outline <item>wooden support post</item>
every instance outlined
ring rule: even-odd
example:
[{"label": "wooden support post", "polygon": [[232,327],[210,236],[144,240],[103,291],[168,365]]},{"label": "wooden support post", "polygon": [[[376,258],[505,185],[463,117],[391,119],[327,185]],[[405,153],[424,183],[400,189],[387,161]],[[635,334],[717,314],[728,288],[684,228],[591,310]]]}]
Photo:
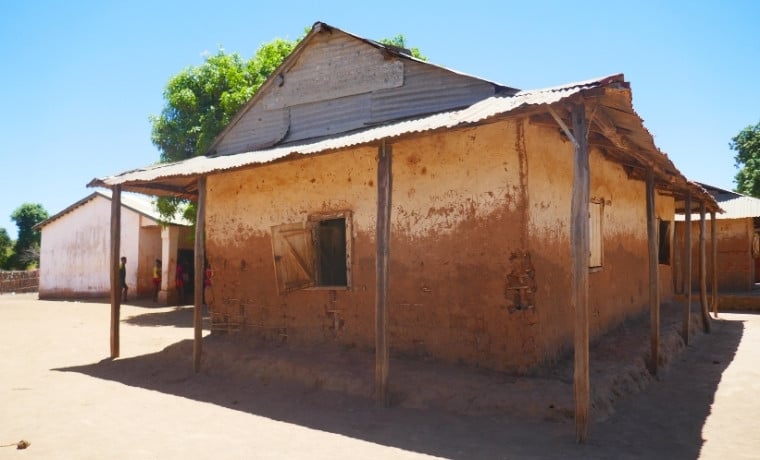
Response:
[{"label": "wooden support post", "polygon": [[120,256],[121,222],[121,185],[116,185],[112,187],[111,208],[111,224],[110,231],[111,247],[110,258],[111,270],[110,274],[111,288],[110,346],[111,358],[116,359],[120,354],[120,310],[122,291],[120,276]]},{"label": "wooden support post", "polygon": [[379,406],[388,407],[388,385],[389,360],[388,317],[389,267],[390,243],[390,223],[392,199],[392,148],[383,140],[378,152],[377,187],[376,252],[376,370],[376,401]]},{"label": "wooden support post", "polygon": [[692,212],[692,206],[691,193],[687,191],[685,205],[684,265],[683,269],[684,277],[685,303],[683,313],[682,332],[682,336],[685,346],[689,344],[690,321],[691,322],[690,316],[692,299],[692,237],[691,239],[692,222],[691,218]]},{"label": "wooden support post", "polygon": [[199,372],[201,367],[202,345],[202,319],[203,297],[205,270],[205,232],[206,198],[206,177],[204,175],[198,179],[198,194],[195,236],[194,261],[194,314],[193,318],[194,332],[193,359],[194,372]]},{"label": "wooden support post", "polygon": [[700,204],[700,221],[699,244],[699,270],[700,292],[700,307],[704,332],[709,334],[711,325],[710,324],[709,309],[708,304],[706,282],[706,213],[704,200]]},{"label": "wooden support post", "polygon": [[577,442],[584,443],[588,435],[590,403],[589,343],[588,284],[589,264],[589,215],[590,181],[588,144],[584,104],[576,104],[572,109],[573,134],[575,139],[570,231],[571,255],[571,292],[570,301],[575,312],[574,327],[574,386],[576,437]]},{"label": "wooden support post", "polygon": [[650,366],[650,371],[653,375],[657,375],[659,358],[660,313],[659,296],[658,250],[657,231],[655,212],[654,172],[650,167],[646,174],[646,208],[647,220],[648,254],[649,288],[650,320],[650,341],[651,347]]},{"label": "wooden support post", "polygon": [[719,300],[718,287],[717,264],[717,229],[716,212],[712,210],[710,214],[711,218],[711,243],[712,259],[711,270],[712,280],[711,284],[712,288],[712,304],[713,314],[716,319],[718,316],[718,304]]}]

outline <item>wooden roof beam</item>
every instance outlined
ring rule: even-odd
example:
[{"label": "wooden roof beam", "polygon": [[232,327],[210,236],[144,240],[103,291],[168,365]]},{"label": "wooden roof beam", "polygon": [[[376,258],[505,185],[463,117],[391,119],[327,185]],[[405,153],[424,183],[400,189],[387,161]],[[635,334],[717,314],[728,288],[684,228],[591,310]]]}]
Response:
[{"label": "wooden roof beam", "polygon": [[[596,104],[593,113],[594,117],[591,121],[607,139],[620,150],[634,154],[637,149],[632,142],[628,140],[626,136],[620,133],[611,117],[607,114],[605,109],[599,104]],[[648,166],[652,166],[655,164],[651,159],[643,158],[639,159]]]},{"label": "wooden roof beam", "polygon": [[197,199],[197,187],[195,183],[183,187],[162,183],[140,182],[138,183],[125,183],[121,184],[122,190],[131,191],[135,191],[141,193],[152,192],[148,194],[159,195],[168,195],[190,199]]}]

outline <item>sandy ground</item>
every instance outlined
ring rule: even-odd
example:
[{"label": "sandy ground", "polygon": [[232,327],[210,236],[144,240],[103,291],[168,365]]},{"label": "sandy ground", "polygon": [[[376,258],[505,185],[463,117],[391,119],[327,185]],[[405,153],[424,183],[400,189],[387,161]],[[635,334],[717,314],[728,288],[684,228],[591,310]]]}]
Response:
[{"label": "sandy ground", "polygon": [[515,377],[437,364],[396,359],[391,361],[391,409],[376,408],[371,398],[373,355],[354,349],[329,354],[323,350],[299,350],[242,341],[229,337],[205,337],[202,373],[194,374],[191,364],[192,308],[122,305],[121,358],[109,360],[109,305],[102,303],[38,301],[35,294],[0,295],[0,445],[30,440],[30,448],[1,447],[0,458],[59,459],[418,458],[718,458],[723,459],[760,458],[760,360],[760,314],[723,313],[709,336],[697,333],[685,351],[674,332],[676,328],[663,313],[663,369],[655,380],[643,370],[648,333],[646,320],[630,322],[592,349],[592,387],[595,419],[586,446],[574,443],[571,366],[566,362],[530,377]]}]

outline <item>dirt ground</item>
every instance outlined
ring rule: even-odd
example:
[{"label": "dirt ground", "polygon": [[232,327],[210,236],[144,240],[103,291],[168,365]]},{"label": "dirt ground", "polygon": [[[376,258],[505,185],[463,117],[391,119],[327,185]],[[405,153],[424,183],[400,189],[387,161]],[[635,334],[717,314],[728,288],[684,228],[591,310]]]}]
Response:
[{"label": "dirt ground", "polygon": [[572,414],[572,368],[569,360],[525,378],[427,362],[392,359],[390,370],[392,408],[376,408],[372,400],[373,354],[360,350],[294,350],[288,347],[249,342],[230,336],[205,337],[202,373],[192,371],[192,308],[124,304],[121,317],[121,358],[109,360],[109,305],[105,303],[38,301],[35,294],[0,295],[0,444],[14,444],[23,439],[32,443],[26,450],[0,446],[0,458],[60,459],[417,458],[642,458],[685,459],[708,458],[760,458],[760,431],[757,426],[760,409],[760,314],[723,313],[708,336],[695,331],[691,344],[685,350],[677,334],[679,310],[663,310],[661,371],[655,380],[645,370],[648,329],[647,318],[633,320],[593,346],[591,359],[594,422],[587,445],[575,444]]}]

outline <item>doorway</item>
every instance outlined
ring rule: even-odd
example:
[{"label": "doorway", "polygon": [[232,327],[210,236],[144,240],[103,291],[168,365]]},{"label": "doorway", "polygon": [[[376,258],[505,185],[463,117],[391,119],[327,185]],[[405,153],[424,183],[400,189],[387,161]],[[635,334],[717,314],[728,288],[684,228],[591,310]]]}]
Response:
[{"label": "doorway", "polygon": [[183,282],[183,292],[179,294],[186,304],[194,302],[194,250],[188,249],[178,249],[177,254],[177,267],[181,267],[181,271]]}]

